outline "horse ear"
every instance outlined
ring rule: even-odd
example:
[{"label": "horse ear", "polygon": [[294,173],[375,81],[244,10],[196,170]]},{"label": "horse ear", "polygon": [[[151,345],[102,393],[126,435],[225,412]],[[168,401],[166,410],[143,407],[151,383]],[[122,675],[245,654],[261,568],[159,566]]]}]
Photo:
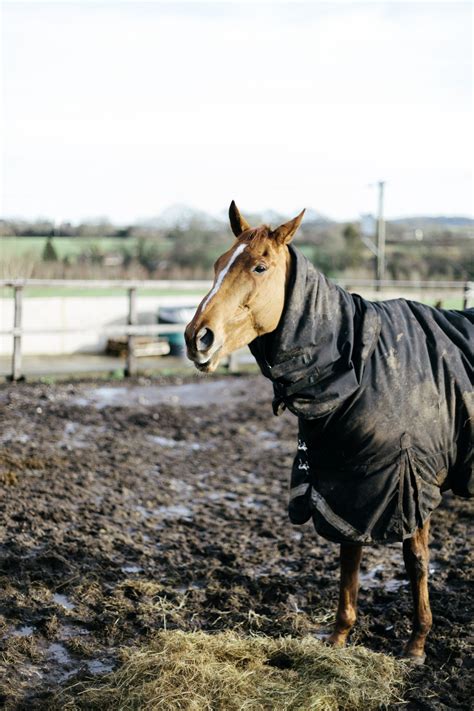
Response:
[{"label": "horse ear", "polygon": [[292,239],[297,230],[300,225],[304,215],[305,210],[304,208],[300,214],[292,220],[288,221],[272,231],[271,235],[277,242],[281,244],[285,244],[289,243]]},{"label": "horse ear", "polygon": [[241,215],[233,199],[229,208],[229,216],[231,228],[235,236],[238,237],[246,230],[250,228],[250,226],[247,222]]}]

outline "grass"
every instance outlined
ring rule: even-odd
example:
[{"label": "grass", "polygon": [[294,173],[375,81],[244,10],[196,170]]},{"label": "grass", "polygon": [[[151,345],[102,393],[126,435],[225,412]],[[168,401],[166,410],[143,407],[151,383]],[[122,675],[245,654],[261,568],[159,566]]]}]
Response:
[{"label": "grass", "polygon": [[[25,288],[23,296],[32,298],[43,297],[77,297],[86,298],[109,297],[120,296],[126,298],[127,294],[126,288],[92,288],[56,287],[33,287]],[[192,298],[205,296],[205,289],[197,290],[181,290],[165,288],[139,288],[138,293],[138,297],[147,296],[157,296],[161,297],[176,296],[183,296]],[[13,293],[11,288],[0,288],[0,298],[11,298]]]},{"label": "grass", "polygon": [[[120,252],[125,248],[132,251],[136,251],[138,243],[137,238],[99,237],[54,237],[53,241],[59,260],[68,257],[73,261],[81,254],[93,250],[105,253]],[[0,261],[15,258],[29,257],[35,261],[40,261],[47,238],[43,237],[30,237],[0,237]],[[30,287],[24,291],[25,297],[75,297],[88,298],[126,296],[126,290],[119,288],[100,289],[96,288],[38,287]],[[404,298],[413,298],[432,305],[441,297],[443,303],[443,307],[449,309],[462,309],[462,295],[455,296],[451,293],[444,298],[443,290],[439,291],[436,296],[430,294],[425,297],[420,297],[419,292],[415,290],[412,297],[410,289],[403,289]],[[139,296],[163,297],[186,296],[192,298],[203,297],[206,290],[199,289],[190,291],[184,291],[171,288],[139,289]],[[307,257],[312,258],[314,251],[313,245],[299,243],[298,247]],[[0,289],[0,298],[8,298],[12,296],[12,289]],[[408,245],[397,245],[397,249],[410,251]],[[164,243],[156,242],[159,248],[165,248]],[[362,290],[354,286],[354,291],[358,292]],[[422,245],[426,250],[431,248],[427,245]],[[382,292],[380,298],[387,298]],[[459,248],[453,247],[454,251]]]},{"label": "grass", "polygon": [[230,631],[212,635],[202,632],[162,631],[146,647],[122,650],[123,662],[118,670],[93,683],[85,682],[69,689],[61,699],[61,708],[71,711],[86,709],[90,711],[199,711],[368,711],[379,708],[399,699],[406,668],[402,661],[355,646],[344,649],[334,649],[311,637],[274,639],[261,636],[240,636]]},{"label": "grass", "polygon": [[[91,249],[107,252],[120,251],[125,247],[132,249],[136,248],[137,240],[133,238],[107,237],[55,237],[53,239],[54,247],[59,258],[74,258]],[[47,239],[46,237],[17,237],[0,237],[0,255],[4,258],[12,256],[19,256],[30,255],[41,258]]]}]

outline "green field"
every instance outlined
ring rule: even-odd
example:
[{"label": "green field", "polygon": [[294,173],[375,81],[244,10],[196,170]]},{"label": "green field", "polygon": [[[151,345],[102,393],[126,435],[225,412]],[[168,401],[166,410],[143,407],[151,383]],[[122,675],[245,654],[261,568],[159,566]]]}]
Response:
[{"label": "green field", "polygon": [[[53,237],[53,244],[59,259],[67,258],[73,261],[82,254],[91,252],[107,254],[114,252],[121,252],[125,249],[130,252],[137,252],[139,240],[135,238],[103,237]],[[3,259],[6,263],[16,258],[21,259],[28,259],[40,261],[47,241],[47,237],[16,237],[0,237],[0,264]],[[31,287],[24,290],[25,297],[48,297],[67,296],[95,298],[126,295],[126,290],[121,288],[92,288],[92,289],[68,287]],[[166,288],[158,288],[140,291],[149,296],[204,296],[203,290],[189,292]],[[0,289],[0,298],[5,298],[11,296],[11,289]],[[157,244],[158,248],[166,249],[166,244]],[[104,272],[104,278],[108,277]]]},{"label": "green field", "polygon": [[[126,297],[128,291],[124,288],[93,288],[89,289],[85,288],[63,287],[31,287],[24,290],[24,296],[29,298],[44,297],[79,297],[84,298],[111,297],[122,296]],[[181,290],[165,288],[151,288],[149,289],[139,289],[138,294],[142,296],[184,296],[195,297],[204,296],[205,290]],[[0,288],[0,298],[7,298],[12,296],[12,288]]]},{"label": "green field", "polygon": [[[126,250],[131,253],[137,252],[139,240],[133,237],[98,237],[53,237],[53,243],[59,260],[66,258],[73,262],[82,254],[89,253],[104,254]],[[0,265],[3,259],[6,263],[19,259],[40,261],[47,239],[46,237],[0,237]],[[33,287],[25,289],[25,297],[54,297],[63,296],[88,298],[126,296],[126,290],[119,288],[102,288]],[[140,295],[155,296],[182,296],[197,297],[205,295],[203,290],[184,291],[171,288],[153,288],[139,290]],[[441,290],[437,297],[432,296],[432,292],[422,299],[425,303],[434,304],[438,298],[442,299],[444,308],[458,309],[462,308],[462,295],[456,296],[451,293],[444,298]],[[299,248],[308,258],[312,259],[314,255],[314,245],[298,244]],[[10,297],[12,293],[11,289],[0,289],[0,298]],[[154,240],[154,244],[160,249],[166,250],[167,246],[165,242],[158,242]],[[410,290],[404,290],[404,296],[410,295]],[[381,293],[380,298],[388,298]],[[216,256],[220,250],[216,247]],[[354,291],[360,291],[355,286]]]},{"label": "green field", "polygon": [[[139,240],[133,237],[122,238],[118,237],[99,237],[53,237],[53,244],[59,259],[69,258],[73,259],[84,253],[96,252],[105,254],[113,252],[121,252],[125,249],[130,252],[137,252]],[[0,237],[0,258],[9,259],[13,257],[29,257],[40,260],[47,241],[47,237],[13,237]],[[301,251],[307,256],[311,258],[314,250],[312,245],[299,245]],[[167,244],[153,239],[153,244],[159,249],[166,250]],[[221,250],[216,247],[216,258]]]},{"label": "green field", "polygon": [[[85,252],[96,251],[106,253],[115,251],[120,252],[125,248],[133,250],[138,246],[136,238],[102,237],[53,237],[53,243],[59,259],[74,258]],[[0,258],[24,257],[29,256],[37,258],[41,258],[47,239],[46,237],[0,237]]]}]

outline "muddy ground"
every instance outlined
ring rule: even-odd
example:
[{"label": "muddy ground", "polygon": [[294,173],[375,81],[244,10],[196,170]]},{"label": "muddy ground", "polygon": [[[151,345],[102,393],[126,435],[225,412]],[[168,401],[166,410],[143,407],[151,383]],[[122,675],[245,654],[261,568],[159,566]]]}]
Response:
[{"label": "muddy ground", "polygon": [[[269,387],[261,377],[202,379],[182,385],[178,381],[136,380],[130,383],[19,384],[1,386],[0,477],[1,534],[0,545],[0,701],[6,709],[59,709],[63,703],[57,691],[84,677],[97,678],[118,664],[122,646],[143,643],[159,628],[256,631],[272,635],[318,633],[330,624],[337,597],[337,546],[317,538],[310,524],[298,528],[289,524],[286,512],[288,479],[296,441],[296,419],[289,414],[276,419],[271,412]],[[402,708],[415,709],[468,708],[472,697],[472,598],[470,594],[472,505],[448,496],[433,518],[431,596],[435,624],[427,646],[427,664],[411,673]],[[399,546],[367,548],[363,560],[359,623],[352,640],[387,653],[398,653],[409,634],[411,603]]]}]

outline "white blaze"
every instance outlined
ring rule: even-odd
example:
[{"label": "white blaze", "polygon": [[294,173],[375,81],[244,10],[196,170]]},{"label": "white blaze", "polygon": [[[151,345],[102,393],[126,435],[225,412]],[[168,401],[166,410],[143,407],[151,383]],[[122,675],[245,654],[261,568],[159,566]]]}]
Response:
[{"label": "white blaze", "polygon": [[244,243],[238,246],[235,250],[228,262],[226,266],[221,270],[216,279],[214,283],[213,287],[204,301],[201,306],[201,313],[205,308],[211,299],[215,296],[222,285],[225,277],[229,271],[232,265],[237,258],[245,249],[248,244]]}]

